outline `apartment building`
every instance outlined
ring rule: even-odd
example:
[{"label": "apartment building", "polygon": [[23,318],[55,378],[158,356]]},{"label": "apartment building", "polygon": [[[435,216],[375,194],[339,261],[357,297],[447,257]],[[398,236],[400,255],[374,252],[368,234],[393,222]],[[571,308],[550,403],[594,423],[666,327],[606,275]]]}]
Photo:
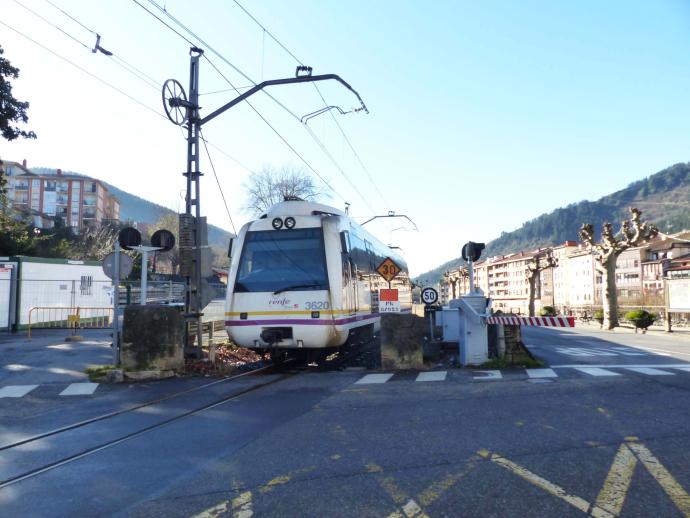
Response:
[{"label": "apartment building", "polygon": [[[657,238],[642,246],[626,250],[617,258],[615,274],[619,305],[623,306],[664,305],[664,278],[690,276],[690,231]],[[602,304],[602,276],[596,269],[595,257],[587,247],[574,241],[567,241],[561,245],[552,248],[557,265],[541,272],[535,289],[535,309],[548,305],[562,311],[581,312]],[[493,308],[512,313],[526,313],[529,301],[529,285],[526,275],[527,263],[545,249],[489,258],[475,264],[475,285],[493,300]],[[455,298],[469,292],[469,283],[466,267],[448,273],[448,298]]]},{"label": "apartment building", "polygon": [[34,173],[28,170],[25,159],[21,164],[17,162],[4,162],[3,166],[7,179],[8,198],[13,207],[31,215],[35,226],[41,228],[49,228],[53,226],[56,219],[60,218],[67,225],[77,229],[82,227],[98,225],[106,221],[119,220],[120,206],[119,202],[100,181],[84,176],[65,174],[59,169],[55,175]]}]

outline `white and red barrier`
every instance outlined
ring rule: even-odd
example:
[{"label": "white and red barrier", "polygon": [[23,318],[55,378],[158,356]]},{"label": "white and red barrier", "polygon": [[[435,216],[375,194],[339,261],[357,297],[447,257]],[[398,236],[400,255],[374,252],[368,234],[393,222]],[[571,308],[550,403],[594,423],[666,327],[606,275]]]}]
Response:
[{"label": "white and red barrier", "polygon": [[504,316],[491,316],[486,318],[488,324],[516,325],[523,326],[561,327],[575,327],[575,317],[570,316],[566,317],[556,316],[530,317]]}]

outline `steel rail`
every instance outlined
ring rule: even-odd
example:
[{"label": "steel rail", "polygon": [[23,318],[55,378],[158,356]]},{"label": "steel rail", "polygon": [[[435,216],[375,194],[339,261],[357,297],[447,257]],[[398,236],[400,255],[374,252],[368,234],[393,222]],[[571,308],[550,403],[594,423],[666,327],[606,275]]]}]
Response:
[{"label": "steel rail", "polygon": [[120,437],[86,449],[58,460],[24,472],[18,475],[0,481],[0,489],[2,489],[81,459],[168,425],[172,423],[206,410],[219,406],[246,394],[274,384],[300,373],[293,372],[284,374],[278,378],[269,381],[260,385],[248,388],[239,392],[177,415],[160,422],[129,433]]},{"label": "steel rail", "polygon": [[246,376],[255,375],[275,367],[275,365],[269,365],[239,374],[173,393],[160,398],[112,412],[104,414],[45,432],[8,444],[0,445],[0,451],[4,451],[62,433],[131,412],[166,401],[219,384],[235,380]]}]

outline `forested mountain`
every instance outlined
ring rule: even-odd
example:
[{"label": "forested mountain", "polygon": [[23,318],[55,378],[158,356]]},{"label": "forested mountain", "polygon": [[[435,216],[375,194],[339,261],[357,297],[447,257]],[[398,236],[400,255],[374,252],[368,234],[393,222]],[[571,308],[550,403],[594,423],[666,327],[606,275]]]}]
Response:
[{"label": "forested mountain", "polygon": [[[120,202],[120,217],[121,221],[131,221],[141,223],[154,223],[163,215],[167,213],[173,213],[173,211],[165,207],[149,201],[127,192],[107,182],[100,180],[107,188]],[[223,249],[227,249],[231,233],[214,225],[208,225],[208,239],[210,245],[215,245]],[[56,169],[41,167],[31,168],[31,171],[37,174],[56,174]],[[68,171],[63,171],[64,174],[83,176],[88,176],[79,173]]]},{"label": "forested mountain", "polygon": [[[654,222],[663,232],[675,232],[690,228],[690,163],[678,163],[642,180],[634,182],[621,190],[595,201],[582,201],[540,216],[523,224],[519,229],[511,232],[504,232],[497,238],[488,243],[482,257],[503,255],[539,247],[561,244],[567,240],[578,240],[578,231],[582,223],[592,222],[599,233],[603,222],[612,222],[617,232],[621,220],[629,218],[628,208],[633,205],[643,211],[643,220]],[[455,268],[463,263],[462,258],[456,258],[443,264],[436,268],[419,276],[415,280],[418,284],[427,285],[436,283],[445,271]]]}]

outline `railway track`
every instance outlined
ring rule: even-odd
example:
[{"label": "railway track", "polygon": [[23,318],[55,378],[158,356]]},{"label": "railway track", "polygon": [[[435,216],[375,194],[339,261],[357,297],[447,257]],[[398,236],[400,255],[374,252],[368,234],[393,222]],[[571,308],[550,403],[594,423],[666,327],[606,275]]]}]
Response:
[{"label": "railway track", "polygon": [[0,480],[0,489],[4,488],[55,469],[158,429],[190,416],[221,405],[244,395],[285,380],[300,373],[299,370],[285,370],[293,365],[288,361],[278,367],[271,365],[181,391],[153,400],[116,411],[104,414],[0,446],[0,452],[7,454],[25,447],[40,449],[40,442],[53,437],[68,437],[71,432],[130,413],[136,412],[183,396],[242,378],[261,374],[278,373],[278,377],[268,379],[265,383],[260,383],[256,385],[218,397],[155,423],[123,433],[111,439],[82,449],[49,462],[41,463]]}]

